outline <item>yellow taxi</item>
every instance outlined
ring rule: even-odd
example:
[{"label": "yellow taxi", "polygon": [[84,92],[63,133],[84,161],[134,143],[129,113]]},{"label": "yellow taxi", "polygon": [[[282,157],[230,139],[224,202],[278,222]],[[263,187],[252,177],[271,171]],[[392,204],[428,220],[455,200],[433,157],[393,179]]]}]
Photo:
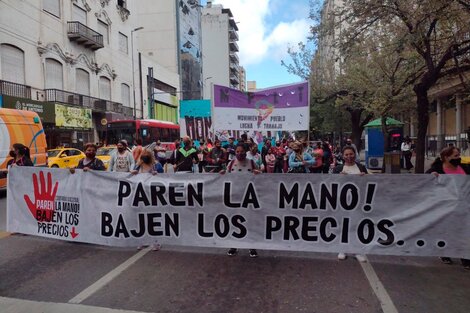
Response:
[{"label": "yellow taxi", "polygon": [[105,168],[108,169],[108,167],[111,157],[112,153],[117,149],[116,145],[108,145],[110,146],[99,147],[96,153],[96,158],[101,159],[99,160],[103,161]]},{"label": "yellow taxi", "polygon": [[[109,146],[99,147],[96,153],[96,158],[101,159],[99,160],[103,161],[105,168],[108,169],[109,161],[110,163],[111,155],[116,152],[117,146],[115,145],[107,145]],[[127,150],[130,152],[132,152],[132,151],[128,146]]]},{"label": "yellow taxi", "polygon": [[60,148],[56,149],[48,150],[47,155],[48,153],[48,167],[53,168],[73,168],[77,167],[80,160],[85,158],[85,154],[81,151],[77,149],[73,148]]}]

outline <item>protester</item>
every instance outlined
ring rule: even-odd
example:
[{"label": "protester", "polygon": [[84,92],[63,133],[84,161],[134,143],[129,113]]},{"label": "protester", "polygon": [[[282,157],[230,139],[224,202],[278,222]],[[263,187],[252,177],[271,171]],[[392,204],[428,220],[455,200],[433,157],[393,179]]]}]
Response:
[{"label": "protester", "polygon": [[280,141],[277,141],[276,144],[275,155],[276,159],[275,162],[274,173],[283,173],[284,165],[284,156],[286,155],[286,151],[283,146],[282,146]]},{"label": "protester", "polygon": [[276,160],[275,148],[273,147],[272,147],[268,150],[268,154],[265,156],[266,170],[267,173],[274,173]]},{"label": "protester", "polygon": [[163,173],[163,166],[155,158],[153,151],[151,151],[147,149],[143,149],[139,159],[131,172],[132,174],[145,173],[150,173],[154,175],[158,173]]},{"label": "protester", "polygon": [[265,169],[267,170],[267,166],[265,158],[268,153],[268,152],[271,147],[271,139],[266,139],[261,151],[261,155]]},{"label": "protester", "polygon": [[[104,164],[100,159],[96,158],[96,152],[98,147],[94,144],[93,143],[89,143],[85,145],[85,158],[80,160],[76,169],[81,169],[84,171],[92,170],[101,171],[105,171],[106,169]],[[69,172],[74,173],[75,169],[71,168]]]},{"label": "protester", "polygon": [[348,138],[347,140],[346,138],[346,143],[345,147],[352,147],[354,150],[356,156],[359,156],[359,152],[355,144],[353,142],[352,144],[352,139]]},{"label": "protester", "polygon": [[315,161],[309,153],[303,152],[303,144],[298,141],[296,141],[291,144],[293,151],[289,157],[289,173],[310,173],[309,168],[315,164]]},{"label": "protester", "polygon": [[[163,168],[161,164],[155,159],[154,151],[147,149],[143,149],[137,162],[135,166],[131,172],[134,175],[145,173],[148,173],[154,175],[158,173],[164,173]],[[160,250],[161,246],[158,241],[154,241],[151,245],[151,249],[154,251]],[[145,245],[141,245],[136,248],[140,250],[145,247]]]},{"label": "protester", "polygon": [[[339,164],[341,165],[336,166],[333,172],[335,174],[348,174],[359,175],[363,176],[363,175],[367,174],[367,170],[364,165],[360,164],[361,163],[356,162],[356,154],[354,148],[351,146],[344,147],[342,152],[344,161],[344,164]],[[366,257],[357,253],[356,258],[359,262],[366,262]],[[338,253],[338,260],[345,260],[348,256],[344,253]]]},{"label": "protester", "polygon": [[199,160],[197,155],[197,151],[192,145],[191,139],[187,135],[183,139],[183,143],[184,147],[181,147],[176,151],[174,165],[173,165],[175,173],[184,173],[184,172],[188,173],[193,172],[193,168],[195,164],[198,164]]},{"label": "protester", "polygon": [[[220,171],[221,175],[226,173],[233,174],[249,173],[258,174],[262,172],[257,169],[254,161],[247,159],[247,152],[246,145],[242,144],[238,144],[236,148],[235,153],[235,159],[229,162],[228,166],[226,171]],[[229,256],[233,256],[237,254],[238,249],[234,248],[230,248],[227,253]],[[249,252],[250,257],[255,258],[259,255],[255,249],[250,249]]]},{"label": "protester", "polygon": [[163,147],[160,140],[157,140],[156,145],[154,149],[154,156],[157,161],[163,166],[161,167],[165,166],[166,162],[167,162],[166,151],[165,147]]},{"label": "protester", "polygon": [[264,172],[264,166],[263,161],[261,157],[261,155],[258,151],[258,146],[255,142],[250,145],[250,149],[247,153],[247,159],[252,160],[254,161],[257,168],[259,170],[262,172]]},{"label": "protester", "polygon": [[108,171],[117,172],[129,172],[135,167],[135,162],[132,154],[127,149],[127,142],[124,140],[122,140],[117,143],[117,151],[111,155],[110,162],[108,167]]},{"label": "protester", "polygon": [[138,138],[135,141],[136,146],[135,147],[132,152],[133,156],[135,162],[137,162],[139,158],[143,148],[142,147],[142,139]]},{"label": "protester", "polygon": [[13,165],[20,166],[34,166],[34,165],[30,158],[30,153],[29,148],[20,143],[16,143],[12,145],[13,149],[13,150],[10,151],[10,156],[13,158],[7,164],[7,166]]},{"label": "protester", "polygon": [[407,136],[401,145],[401,149],[402,155],[404,159],[404,165],[406,169],[409,173],[411,173],[411,169],[414,167],[411,161],[412,153],[412,144],[410,138]]},{"label": "protester", "polygon": [[226,150],[228,157],[228,161],[235,159],[235,151],[236,147],[234,143],[234,139],[235,138],[231,137],[228,139],[228,143],[222,147]]},{"label": "protester", "polygon": [[207,154],[207,164],[204,171],[208,172],[217,173],[224,169],[225,164],[226,166],[228,154],[226,150],[225,149],[221,147],[221,143],[219,140],[215,140],[214,145],[214,146],[211,151]]},{"label": "protester", "polygon": [[315,165],[311,167],[311,172],[314,173],[322,173],[323,171],[323,161],[324,151],[322,148],[322,143],[320,142],[319,141],[316,145],[315,149],[313,151],[313,156],[315,160]]},{"label": "protester", "polygon": [[199,141],[199,146],[197,150],[198,159],[199,159],[198,167],[199,173],[203,173],[204,170],[207,165],[207,156],[209,152],[207,148],[207,146],[203,139],[201,138]]},{"label": "protester", "polygon": [[326,140],[322,145],[323,155],[322,164],[323,162],[323,173],[327,173],[330,171],[330,167],[334,168],[335,163],[332,151],[332,148]]},{"label": "protester", "polygon": [[[440,153],[440,156],[432,164],[430,169],[425,172],[430,173],[437,176],[441,174],[462,175],[470,175],[470,169],[462,166],[461,163],[460,150],[456,147],[453,146],[444,148]],[[466,270],[470,270],[470,259],[461,259],[461,263]],[[441,257],[441,261],[446,264],[452,264],[451,258],[447,257]]]}]

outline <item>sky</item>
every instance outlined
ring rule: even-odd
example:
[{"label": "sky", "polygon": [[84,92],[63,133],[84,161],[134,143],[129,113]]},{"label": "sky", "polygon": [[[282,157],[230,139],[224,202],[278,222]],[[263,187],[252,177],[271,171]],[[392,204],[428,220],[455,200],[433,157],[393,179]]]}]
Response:
[{"label": "sky", "polygon": [[[213,0],[213,4],[221,4],[226,8],[230,8],[239,29],[239,51],[240,65],[246,69],[248,81],[256,80],[258,89],[298,82],[303,80],[299,77],[288,73],[286,68],[281,65],[281,60],[289,63],[290,57],[287,52],[289,46],[296,47],[298,42],[306,42],[308,35],[310,22],[308,18],[309,12],[309,0]],[[205,5],[207,1],[202,0],[200,4]]]}]

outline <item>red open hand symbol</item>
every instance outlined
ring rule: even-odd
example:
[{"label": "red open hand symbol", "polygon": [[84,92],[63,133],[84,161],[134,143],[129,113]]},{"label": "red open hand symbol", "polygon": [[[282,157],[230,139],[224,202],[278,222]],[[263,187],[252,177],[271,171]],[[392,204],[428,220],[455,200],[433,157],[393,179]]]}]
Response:
[{"label": "red open hand symbol", "polygon": [[40,184],[40,188],[38,185],[38,177],[34,172],[33,177],[33,181],[35,200],[33,203],[28,195],[24,195],[25,201],[30,211],[35,218],[39,221],[49,221],[53,215],[54,210],[55,206],[55,199],[58,187],[58,182],[55,183],[54,188],[53,186],[51,173],[47,173],[47,185],[45,180],[44,173],[41,171],[39,174]]}]

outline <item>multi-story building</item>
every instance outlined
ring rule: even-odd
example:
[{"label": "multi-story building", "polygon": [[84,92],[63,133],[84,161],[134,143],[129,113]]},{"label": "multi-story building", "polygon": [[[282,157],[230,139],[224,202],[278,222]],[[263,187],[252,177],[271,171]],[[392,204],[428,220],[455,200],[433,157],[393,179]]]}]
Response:
[{"label": "multi-story building", "polygon": [[[239,63],[238,53],[239,49],[237,42],[239,38],[238,35],[238,28],[232,13],[230,9],[224,9],[222,5],[213,5],[211,1],[208,1],[206,6],[202,11],[202,34],[203,56],[203,78],[204,84],[210,83],[239,89],[240,84]],[[204,92],[204,99],[211,99],[211,92],[210,88],[206,88]]]},{"label": "multi-story building", "polygon": [[69,1],[53,0],[28,0],[22,1],[6,0],[0,2],[0,80],[0,89],[5,107],[11,107],[35,109],[43,119],[49,147],[64,145],[79,146],[86,142],[102,139],[106,122],[115,119],[132,118],[134,114],[132,106],[132,63],[130,41],[131,32],[134,26],[132,1],[119,0],[115,1],[73,0]]},{"label": "multi-story building", "polygon": [[257,87],[257,85],[256,81],[247,81],[247,90],[248,92],[252,92],[256,91]]},{"label": "multi-story building", "polygon": [[[139,50],[144,56],[159,63],[169,72],[179,74],[180,83],[177,89],[171,92],[175,94],[180,94],[183,100],[202,99],[202,64],[201,41],[201,7],[197,0],[139,0],[137,15],[140,25],[145,28],[139,34],[138,44]],[[155,102],[153,110],[158,111],[157,107],[163,105],[173,106],[173,104],[160,102],[154,97]],[[165,90],[161,90],[157,95],[164,94]],[[155,80],[156,85],[164,82]],[[154,70],[154,75],[158,74]]]},{"label": "multi-story building", "polygon": [[247,84],[246,77],[246,71],[244,67],[240,66],[239,69],[239,73],[240,83],[239,87],[240,91],[244,91],[243,92],[247,90],[247,87],[246,82]]}]

